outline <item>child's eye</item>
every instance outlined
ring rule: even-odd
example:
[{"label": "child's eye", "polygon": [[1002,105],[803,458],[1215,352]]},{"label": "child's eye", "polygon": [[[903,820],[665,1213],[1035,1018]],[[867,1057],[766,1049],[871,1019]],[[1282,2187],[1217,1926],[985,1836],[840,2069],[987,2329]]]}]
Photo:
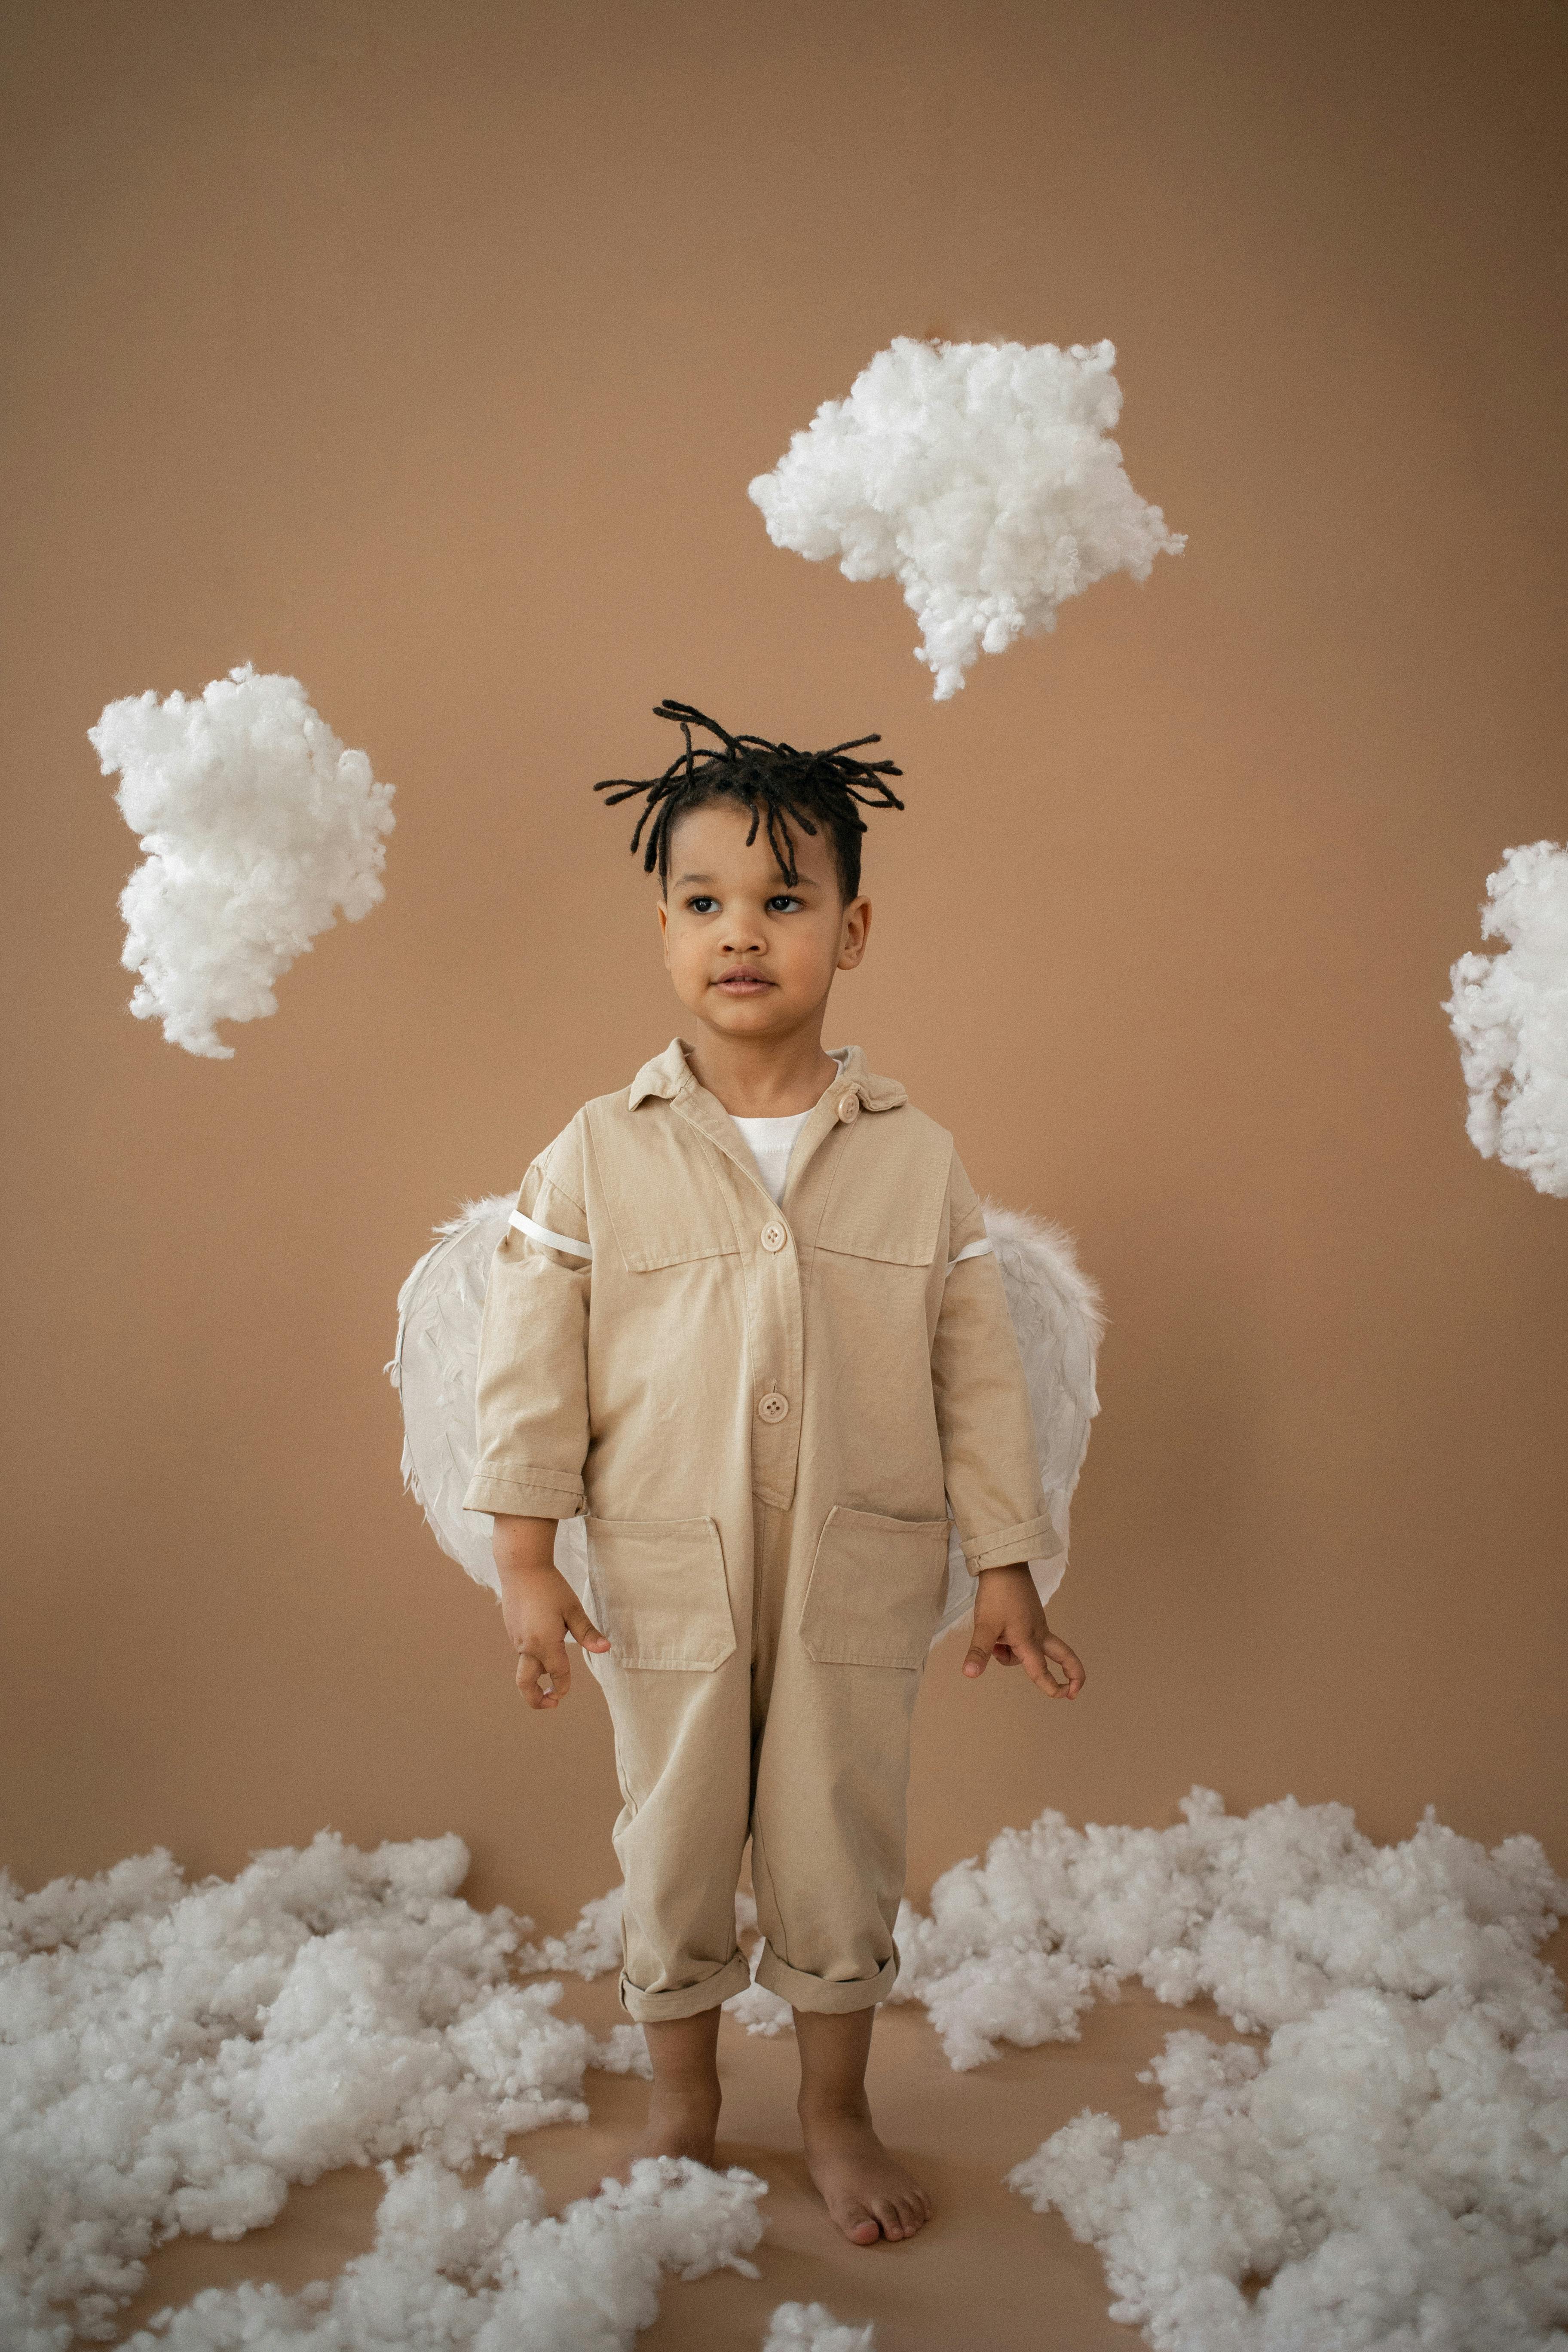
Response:
[{"label": "child's eye", "polygon": [[792,893],[779,893],[770,898],[766,903],[768,911],[777,912],[791,907],[800,907],[804,902]]},{"label": "child's eye", "polygon": [[717,904],[717,900],[709,894],[697,894],[688,898],[686,903],[689,911],[700,915],[711,910]]}]

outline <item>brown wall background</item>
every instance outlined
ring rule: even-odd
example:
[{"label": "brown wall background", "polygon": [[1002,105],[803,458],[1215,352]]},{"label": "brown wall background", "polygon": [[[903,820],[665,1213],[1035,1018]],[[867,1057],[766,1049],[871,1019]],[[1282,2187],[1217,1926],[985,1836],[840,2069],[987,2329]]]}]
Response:
[{"label": "brown wall background", "polygon": [[[385,1380],[399,1279],[462,1197],[508,1187],[582,1098],[622,1081],[675,1031],[647,886],[588,784],[668,756],[649,706],[668,692],[799,742],[880,730],[907,772],[908,814],[874,824],[875,950],[831,1023],[954,1130],[978,1184],[1073,1228],[1112,1316],[1070,1576],[1053,1614],[1091,1668],[1072,1711],[939,1653],[920,1712],[912,1884],[1048,1803],[1079,1819],[1163,1822],[1194,1780],[1242,1808],[1281,1795],[1349,1801],[1376,1837],[1404,1836],[1424,1805],[1486,1840],[1532,1828],[1568,1863],[1562,1753],[1568,1209],[1473,1153],[1441,997],[1504,846],[1563,831],[1563,12],[1547,5],[844,5],[684,6],[16,1],[5,27],[7,832],[5,1853],[28,1884],[163,1842],[199,1869],[332,1825],[359,1842],[459,1828],[476,1852],[475,1889],[558,1923],[613,1879],[611,1744],[596,1692],[535,1720],[515,1700],[494,1605],[438,1553],[398,1479],[398,1405]],[[1108,583],[937,709],[899,595],[773,550],[744,487],[896,331],[1117,341],[1130,474],[1191,541],[1144,586]],[[243,659],[300,674],[323,715],[398,788],[384,906],[321,940],[226,1066],[189,1058],[129,1016],[115,898],[137,856],[83,732],[112,696],[200,686]]]}]

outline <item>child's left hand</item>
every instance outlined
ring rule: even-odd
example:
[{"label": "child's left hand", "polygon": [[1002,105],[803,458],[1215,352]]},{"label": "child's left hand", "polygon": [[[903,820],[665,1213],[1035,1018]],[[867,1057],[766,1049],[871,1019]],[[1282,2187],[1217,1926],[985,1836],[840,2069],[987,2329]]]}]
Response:
[{"label": "child's left hand", "polygon": [[[1031,1680],[1047,1696],[1075,1698],[1086,1679],[1083,1665],[1068,1643],[1051,1633],[1027,1566],[1021,1563],[980,1570],[971,1645],[963,1664],[964,1676],[977,1679],[993,1657],[1003,1665],[1023,1664]],[[1066,1679],[1060,1682],[1052,1675],[1047,1659],[1061,1668]]]}]

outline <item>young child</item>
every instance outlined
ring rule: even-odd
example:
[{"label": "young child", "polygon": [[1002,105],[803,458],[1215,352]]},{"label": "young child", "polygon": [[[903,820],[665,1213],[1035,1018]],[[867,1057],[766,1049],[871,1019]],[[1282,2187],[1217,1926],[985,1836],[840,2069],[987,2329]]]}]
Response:
[{"label": "young child", "polygon": [[[747,1837],[763,1945],[757,1979],[792,2004],[800,2049],[800,2122],[810,2173],[840,2230],[858,2244],[911,2237],[930,2216],[929,2196],[876,2138],[863,2086],[874,2011],[895,1984],[911,1707],[946,1590],[950,1506],[977,1592],[965,1675],[1019,1662],[1043,1693],[1077,1696],[1084,1669],[1047,1624],[1026,1563],[1058,1549],[1042,1489],[1022,1364],[979,1205],[949,1137],[853,1046],[825,1051],[821,1033],[833,976],[863,960],[872,908],[859,888],[861,804],[898,807],[891,763],[847,757],[871,736],[817,754],[726,732],[688,705],[664,703],[687,748],[659,779],[595,788],[647,796],[631,843],[658,877],[665,961],[690,1025],[624,1088],[589,1102],[529,1169],[486,1293],[478,1379],[479,1458],[464,1507],[488,1512],[519,1687],[532,1708],[554,1709],[571,1688],[566,1634],[586,1654],[609,1705],[623,1804],[614,1838],[625,1877],[622,2003],[644,2025],[655,2077],[642,2153],[715,2157],[719,2007],[749,1982],[733,1904]],[[589,1590],[580,1596],[552,1564],[557,1519],[585,1513]],[[694,751],[693,724],[718,739]]]}]

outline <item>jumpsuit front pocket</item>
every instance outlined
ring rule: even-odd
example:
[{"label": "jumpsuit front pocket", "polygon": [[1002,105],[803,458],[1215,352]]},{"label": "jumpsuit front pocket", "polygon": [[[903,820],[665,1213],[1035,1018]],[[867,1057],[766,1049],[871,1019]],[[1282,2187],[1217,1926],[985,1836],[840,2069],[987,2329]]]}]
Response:
[{"label": "jumpsuit front pocket", "polygon": [[800,1639],[813,1662],[917,1669],[923,1664],[941,1612],[947,1584],[949,1519],[913,1521],[835,1505],[819,1538],[802,1611]]},{"label": "jumpsuit front pocket", "polygon": [[585,1521],[592,1612],[596,1625],[611,1643],[610,1660],[625,1668],[712,1672],[736,1649],[721,1537],[712,1517],[668,1520],[607,1519],[588,1515]]}]

